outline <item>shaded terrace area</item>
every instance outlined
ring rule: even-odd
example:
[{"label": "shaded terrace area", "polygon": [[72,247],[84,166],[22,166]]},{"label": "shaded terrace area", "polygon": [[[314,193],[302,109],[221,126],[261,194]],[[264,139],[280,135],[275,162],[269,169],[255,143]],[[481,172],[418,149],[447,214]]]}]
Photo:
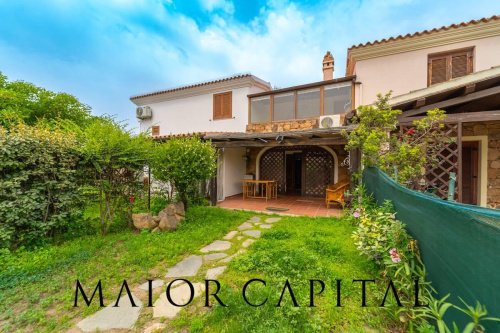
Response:
[{"label": "shaded terrace area", "polygon": [[[342,213],[341,205],[331,206],[327,209],[323,198],[298,196],[292,195],[281,195],[276,199],[271,199],[267,201],[262,199],[255,199],[249,198],[243,199],[241,194],[229,197],[216,205],[219,207],[229,209],[246,210],[260,212],[281,214],[314,217],[339,217]],[[275,208],[284,209],[281,211],[269,210],[268,208]]]}]

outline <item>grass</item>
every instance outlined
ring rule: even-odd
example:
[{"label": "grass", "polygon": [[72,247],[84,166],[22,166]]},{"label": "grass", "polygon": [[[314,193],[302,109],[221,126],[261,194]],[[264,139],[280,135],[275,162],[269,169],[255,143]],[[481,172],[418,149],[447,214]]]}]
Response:
[{"label": "grass", "polygon": [[[168,324],[168,328],[174,331],[207,332],[389,332],[397,325],[384,310],[378,307],[380,300],[375,300],[374,295],[380,295],[373,289],[385,291],[385,286],[367,284],[367,307],[361,307],[361,287],[359,283],[352,283],[352,279],[376,279],[379,273],[377,267],[371,262],[360,256],[354,245],[350,236],[354,228],[346,220],[327,218],[288,217],[275,224],[272,229],[264,232],[261,239],[250,247],[248,251],[231,262],[228,268],[220,279],[222,286],[219,296],[228,307],[216,305],[210,310],[203,307],[202,300],[198,300],[198,306],[183,312],[173,321]],[[248,290],[249,299],[256,303],[269,299],[266,304],[260,307],[252,307],[245,303],[242,296],[242,287],[248,280],[258,278],[267,281],[267,287],[257,284]],[[324,293],[315,297],[315,307],[309,307],[309,279],[318,279],[324,281],[326,286]],[[295,307],[288,292],[285,293],[281,307],[276,307],[287,279],[289,281],[299,305]],[[341,279],[341,307],[336,307],[336,279]]]},{"label": "grass", "polygon": [[[378,268],[358,253],[350,237],[354,227],[342,219],[327,218],[283,217],[272,229],[264,230],[261,238],[233,260],[220,279],[222,286],[219,296],[228,307],[215,306],[211,308],[203,307],[204,297],[195,298],[194,304],[183,309],[173,321],[165,321],[168,331],[213,332],[388,332],[396,325],[374,298],[374,289],[382,287],[368,285],[368,308],[361,307],[360,285],[351,283],[353,279],[373,279],[378,277]],[[81,306],[73,309],[75,283],[78,278],[89,294],[100,278],[102,282],[106,306],[114,301],[124,278],[132,289],[149,278],[163,277],[167,269],[189,254],[197,254],[200,248],[232,230],[256,213],[231,211],[208,207],[191,207],[186,219],[174,233],[142,233],[122,232],[105,236],[87,236],[32,251],[21,251],[11,254],[0,255],[0,332],[48,332],[69,330],[80,320],[97,310],[97,301],[91,307]],[[267,281],[267,288],[256,284],[248,289],[248,298],[256,302],[269,299],[263,307],[252,307],[244,303],[241,293],[243,284],[254,277]],[[309,307],[309,279],[323,280],[326,285],[325,291],[315,298],[316,307]],[[153,321],[151,308],[144,308],[134,330],[139,332]],[[300,307],[294,307],[289,294],[285,293],[281,307],[276,307],[286,280],[290,282]],[[336,279],[342,279],[342,307],[336,307]],[[218,264],[214,262],[199,271],[196,281],[202,280],[207,269]],[[242,240],[233,240],[234,245],[227,254],[236,252]],[[156,298],[164,288],[153,293]]]},{"label": "grass", "polygon": [[105,304],[109,304],[116,296],[124,278],[131,285],[157,276],[168,267],[179,261],[182,257],[219,238],[251,216],[250,213],[228,211],[216,208],[202,207],[193,207],[188,211],[186,219],[175,232],[163,233],[133,233],[129,231],[103,236],[87,236],[68,241],[60,245],[51,245],[32,251],[18,251],[12,254],[0,254],[0,332],[24,332],[29,331],[44,332],[63,331],[72,327],[77,320],[97,310],[97,306],[72,308],[76,278],[91,292],[99,279],[102,281]]}]

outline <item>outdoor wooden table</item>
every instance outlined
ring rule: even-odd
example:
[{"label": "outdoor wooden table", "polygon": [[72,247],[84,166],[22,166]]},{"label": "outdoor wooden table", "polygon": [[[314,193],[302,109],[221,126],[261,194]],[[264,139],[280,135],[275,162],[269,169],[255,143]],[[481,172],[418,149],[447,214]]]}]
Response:
[{"label": "outdoor wooden table", "polygon": [[276,182],[273,180],[256,180],[242,179],[243,193],[243,199],[248,198],[260,198],[268,200],[273,198],[273,196],[276,197],[275,192],[273,188]]}]

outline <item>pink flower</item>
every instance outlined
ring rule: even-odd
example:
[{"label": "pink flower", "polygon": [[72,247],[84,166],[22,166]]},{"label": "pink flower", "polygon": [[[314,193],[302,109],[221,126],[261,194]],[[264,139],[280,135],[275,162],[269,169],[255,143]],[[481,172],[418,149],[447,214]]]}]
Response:
[{"label": "pink flower", "polygon": [[389,252],[391,259],[393,263],[400,263],[401,261],[401,259],[398,253],[396,248],[392,248]]},{"label": "pink flower", "polygon": [[353,217],[358,218],[361,216],[361,213],[359,208],[358,208],[354,211],[353,216]]}]

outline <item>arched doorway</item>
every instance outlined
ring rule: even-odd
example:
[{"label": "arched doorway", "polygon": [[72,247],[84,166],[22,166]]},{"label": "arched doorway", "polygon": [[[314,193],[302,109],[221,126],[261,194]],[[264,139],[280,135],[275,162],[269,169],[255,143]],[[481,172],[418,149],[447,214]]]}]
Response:
[{"label": "arched doorway", "polygon": [[333,150],[317,146],[288,146],[286,147],[277,147],[268,149],[260,156],[259,163],[259,179],[266,179],[275,180],[278,184],[278,192],[282,194],[291,194],[307,196],[324,196],[325,192],[326,186],[335,182],[337,174],[336,156]]}]

